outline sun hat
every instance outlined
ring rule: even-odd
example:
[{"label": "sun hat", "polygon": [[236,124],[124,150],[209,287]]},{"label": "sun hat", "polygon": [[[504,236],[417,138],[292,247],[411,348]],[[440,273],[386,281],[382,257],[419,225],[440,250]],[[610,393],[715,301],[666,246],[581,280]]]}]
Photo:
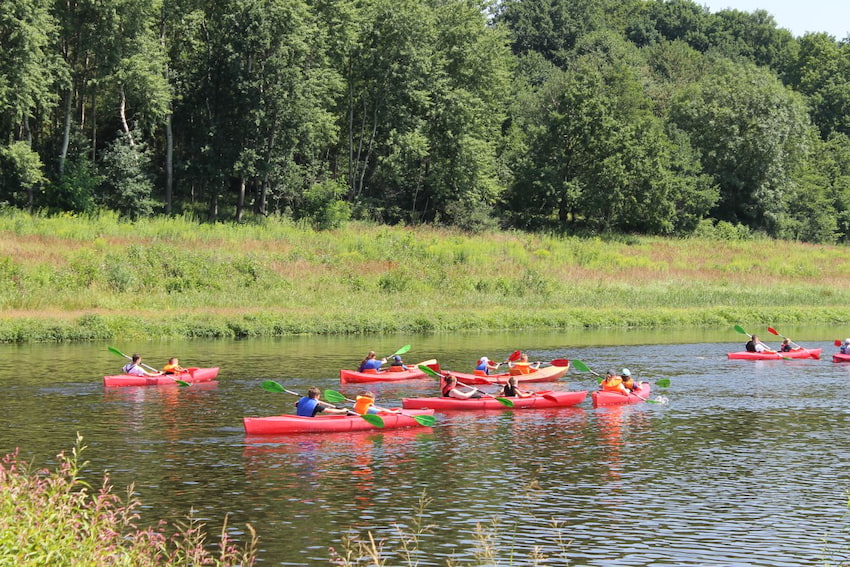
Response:
[{"label": "sun hat", "polygon": [[631,376],[631,373],[629,369],[627,368],[623,368],[621,372],[621,375],[626,376]]},{"label": "sun hat", "polygon": [[479,364],[483,364],[489,362],[489,358],[485,356],[484,356],[480,358],[479,363]]},{"label": "sun hat", "polygon": [[613,369],[609,369],[606,373],[611,376],[615,376],[617,375],[617,371]]}]

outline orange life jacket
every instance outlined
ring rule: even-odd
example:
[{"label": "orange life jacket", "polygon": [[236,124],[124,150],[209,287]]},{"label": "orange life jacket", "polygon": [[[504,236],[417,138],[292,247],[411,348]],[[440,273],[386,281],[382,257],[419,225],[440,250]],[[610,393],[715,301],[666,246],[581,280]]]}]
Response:
[{"label": "orange life jacket", "polygon": [[616,376],[606,380],[602,382],[602,391],[607,391],[624,392],[623,380],[622,377]]},{"label": "orange life jacket", "polygon": [[405,371],[405,368],[402,366],[390,366],[389,369],[392,372],[401,372]]},{"label": "orange life jacket", "polygon": [[510,369],[510,375],[525,375],[533,373],[536,369],[531,368],[531,363],[527,362],[516,362]]},{"label": "orange life jacket", "polygon": [[363,415],[367,413],[370,407],[374,405],[374,399],[366,396],[357,396],[355,401],[354,410],[357,413]]},{"label": "orange life jacket", "polygon": [[162,371],[167,374],[177,374],[182,372],[183,371],[179,369],[179,365],[169,364],[168,364],[164,366]]}]

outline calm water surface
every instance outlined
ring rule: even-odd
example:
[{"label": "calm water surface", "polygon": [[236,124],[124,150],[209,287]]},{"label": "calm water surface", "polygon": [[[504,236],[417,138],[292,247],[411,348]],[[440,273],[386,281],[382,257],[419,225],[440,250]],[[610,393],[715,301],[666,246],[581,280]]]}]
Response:
[{"label": "calm water surface", "polygon": [[[831,363],[832,340],[850,332],[826,328],[782,330],[807,346],[825,348],[822,361],[727,361],[726,352],[740,350],[746,337],[724,330],[541,333],[361,338],[310,337],[275,340],[112,344],[127,353],[140,349],[150,364],[159,366],[174,354],[187,366],[221,366],[217,385],[104,389],[101,376],[117,372],[123,363],[101,344],[0,346],[0,382],[3,386],[0,449],[5,454],[19,447],[24,458],[51,467],[59,450],[72,448],[77,431],[85,437],[88,479],[97,480],[108,470],[119,492],[132,481],[143,504],[143,519],[180,519],[193,507],[216,534],[226,513],[231,532],[238,537],[250,522],[260,535],[260,565],[327,565],[329,547],[340,548],[343,535],[354,531],[391,539],[398,527],[410,528],[423,490],[430,499],[423,520],[435,527],[422,538],[420,565],[446,565],[446,560],[471,561],[476,543],[476,525],[497,526],[499,563],[527,564],[536,546],[556,565],[818,565],[824,555],[835,557],[831,543],[843,548],[847,490],[850,483],[847,395],[850,366]],[[468,371],[479,356],[502,357],[521,347],[538,359],[575,358],[602,372],[610,366],[627,366],[642,379],[670,378],[669,403],[593,409],[589,403],[559,410],[439,414],[434,428],[352,434],[246,437],[241,418],[291,412],[294,397],[262,391],[260,382],[270,377],[299,392],[312,385],[356,394],[356,386],[339,386],[338,368],[354,366],[370,347],[388,355],[406,342],[413,344],[408,363],[435,357],[446,367]],[[370,386],[387,406],[405,396],[437,394],[435,383],[423,381]],[[560,383],[539,386],[554,389],[593,389],[593,376],[571,371]]]}]

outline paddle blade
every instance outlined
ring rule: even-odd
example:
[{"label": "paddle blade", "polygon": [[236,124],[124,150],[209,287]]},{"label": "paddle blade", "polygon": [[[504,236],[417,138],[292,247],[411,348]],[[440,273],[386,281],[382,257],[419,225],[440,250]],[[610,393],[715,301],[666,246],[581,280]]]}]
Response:
[{"label": "paddle blade", "polygon": [[404,354],[411,350],[411,346],[412,345],[408,344],[400,348],[394,353],[389,356],[394,356]]},{"label": "paddle blade", "polygon": [[508,361],[514,362],[520,359],[523,353],[519,350],[512,352],[511,354],[508,358]]},{"label": "paddle blade", "polygon": [[436,423],[436,419],[432,416],[426,415],[419,415],[415,416],[412,416],[415,421],[421,425],[427,427],[431,427]]},{"label": "paddle blade", "polygon": [[661,388],[668,388],[670,385],[670,379],[661,379],[655,382],[655,385]]},{"label": "paddle blade", "polygon": [[424,372],[428,375],[432,377],[439,378],[443,378],[440,374],[429,367],[424,365],[418,365],[419,369]]},{"label": "paddle blade", "polygon": [[843,342],[842,341],[837,339],[837,340],[834,341],[834,346],[838,347],[842,346]]},{"label": "paddle blade", "polygon": [[186,387],[190,386],[190,383],[186,382],[186,381],[174,379],[175,383],[180,387]]},{"label": "paddle blade", "polygon": [[270,392],[281,393],[286,392],[282,385],[272,380],[266,380],[262,382],[261,387],[265,390]]},{"label": "paddle blade", "polygon": [[114,354],[123,357],[130,359],[132,357],[130,357],[114,347],[110,346],[108,346],[108,350]]},{"label": "paddle blade", "polygon": [[567,359],[555,359],[550,362],[551,366],[562,367],[567,367],[570,365],[570,361]]},{"label": "paddle blade", "polygon": [[573,368],[581,372],[592,372],[582,361],[574,359],[572,362]]},{"label": "paddle blade", "polygon": [[375,427],[379,428],[383,428],[385,426],[384,421],[380,416],[372,414],[364,414],[359,416]]},{"label": "paddle blade", "polygon": [[773,328],[772,327],[768,327],[767,329],[769,333],[774,334],[772,335],[782,336]]},{"label": "paddle blade", "polygon": [[495,397],[496,400],[503,405],[509,408],[513,408],[514,407],[514,403],[512,401],[505,398],[499,397]]},{"label": "paddle blade", "polygon": [[332,390],[325,390],[323,394],[325,398],[328,402],[335,403],[342,403],[347,401],[346,397],[340,393],[336,391]]},{"label": "paddle blade", "polygon": [[735,325],[734,328],[736,332],[749,336],[749,334],[739,325]]}]

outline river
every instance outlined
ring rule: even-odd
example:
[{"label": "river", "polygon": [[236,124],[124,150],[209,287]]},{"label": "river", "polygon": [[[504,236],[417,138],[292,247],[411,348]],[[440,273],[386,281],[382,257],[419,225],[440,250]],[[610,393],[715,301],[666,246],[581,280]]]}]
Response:
[{"label": "river", "polygon": [[[184,366],[220,366],[217,384],[188,387],[103,388],[102,375],[117,373],[124,362],[101,344],[0,345],[0,382],[3,386],[0,445],[3,455],[19,447],[22,456],[40,466],[53,466],[57,452],[72,449],[77,432],[84,437],[87,480],[97,482],[107,470],[118,492],[134,482],[144,520],[181,519],[193,508],[216,538],[226,514],[230,532],[238,539],[249,522],[260,536],[259,565],[328,565],[330,548],[343,549],[343,535],[371,531],[390,553],[397,543],[398,530],[410,534],[418,520],[431,526],[418,543],[418,565],[471,564],[482,538],[475,535],[478,524],[493,538],[490,550],[495,557],[478,564],[532,564],[534,555],[545,555],[538,565],[634,565],[801,566],[844,555],[847,518],[850,364],[832,364],[833,341],[850,331],[815,327],[782,330],[806,346],[825,349],[821,361],[728,361],[725,353],[741,349],[746,338],[730,329],[643,331],[580,331],[362,337],[297,337],[272,340],[109,343],[126,353],[141,351],[149,364],[161,366],[170,355],[179,356]],[[627,365],[640,380],[671,379],[671,388],[661,391],[669,403],[593,409],[589,398],[579,406],[557,410],[438,414],[434,428],[351,434],[245,437],[241,417],[291,413],[294,397],[262,390],[261,381],[271,378],[298,392],[312,385],[355,395],[357,386],[339,386],[338,368],[355,366],[369,348],[388,355],[404,344],[413,345],[406,362],[437,358],[445,368],[469,371],[479,356],[504,357],[516,349],[528,350],[532,359],[578,358],[597,371]],[[390,405],[404,396],[437,394],[437,386],[427,379],[400,384],[373,384],[380,403]],[[593,390],[596,378],[572,370],[553,389]],[[416,511],[423,493],[428,502],[421,514]],[[405,564],[393,554],[388,565]],[[757,330],[764,341],[778,338]]]}]

